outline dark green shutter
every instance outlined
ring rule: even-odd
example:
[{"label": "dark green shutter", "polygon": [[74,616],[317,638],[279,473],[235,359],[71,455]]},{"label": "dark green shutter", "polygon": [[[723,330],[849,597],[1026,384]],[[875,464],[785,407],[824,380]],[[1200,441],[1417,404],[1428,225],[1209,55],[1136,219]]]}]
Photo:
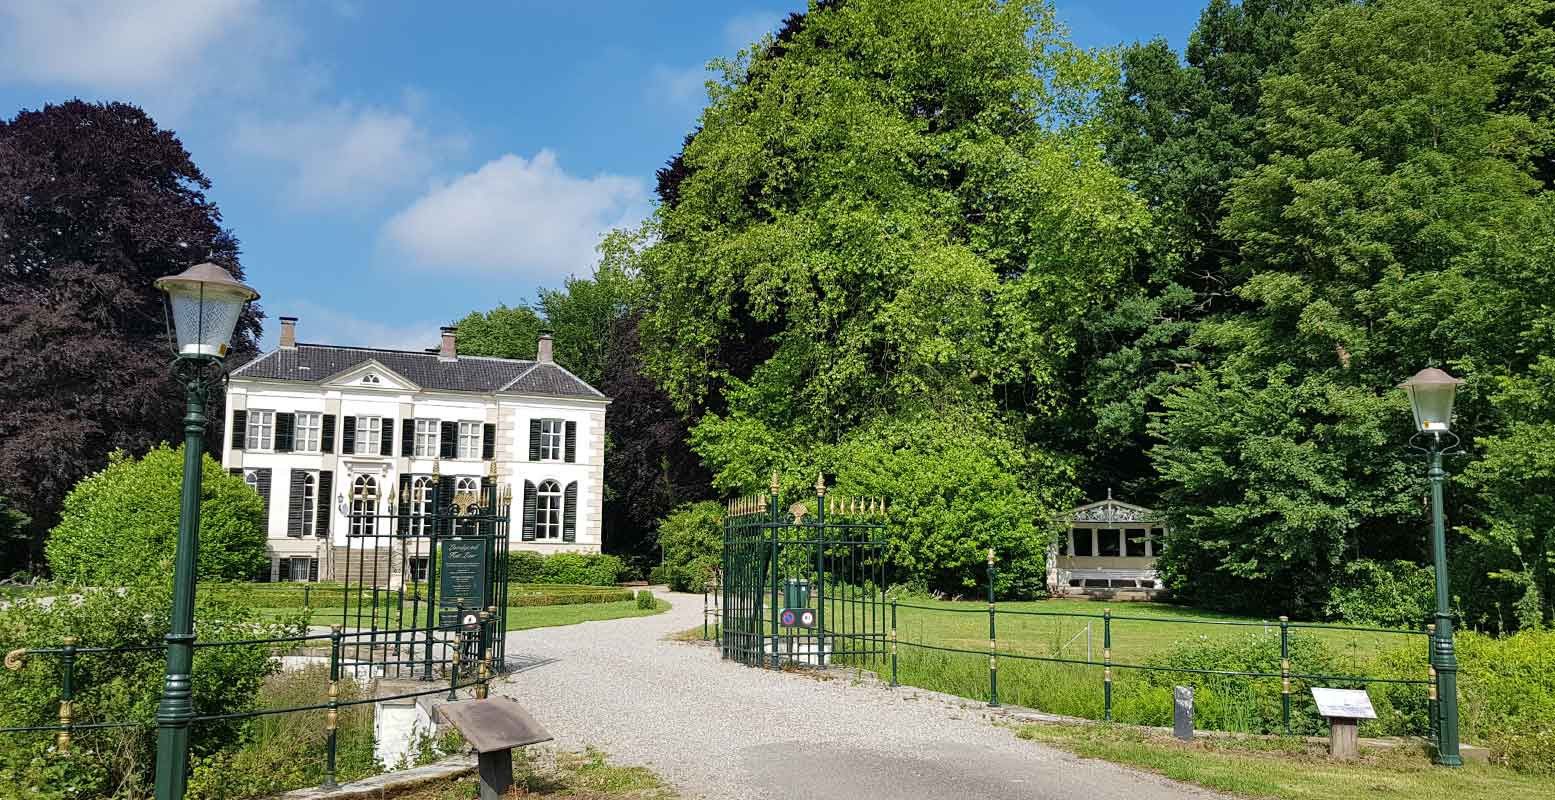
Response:
[{"label": "dark green shutter", "polygon": [[297,538],[302,537],[304,524],[304,496],[307,471],[292,468],[289,472],[289,490],[287,536]]},{"label": "dark green shutter", "polygon": [[231,475],[242,477],[244,472],[243,468],[239,467],[232,467],[227,470]]},{"label": "dark green shutter", "polygon": [[440,425],[440,457],[446,459],[452,459],[457,457],[457,442],[458,426],[457,422],[442,421]]},{"label": "dark green shutter", "polygon": [[399,476],[398,500],[396,513],[402,518],[402,524],[409,524],[405,522],[410,512],[412,475],[407,472]]},{"label": "dark green shutter", "polygon": [[[496,489],[497,485],[495,479],[489,476],[482,476],[480,484],[480,499],[481,513],[488,517],[495,513],[496,497]],[[495,531],[495,523],[489,519],[485,519],[480,522],[478,532],[482,535],[493,535]]]},{"label": "dark green shutter", "polygon": [[318,582],[319,558],[309,558],[309,581],[314,582]]},{"label": "dark green shutter", "polygon": [[246,439],[247,410],[234,410],[233,415],[233,422],[229,437],[231,450],[241,450],[245,449]]},{"label": "dark green shutter", "polygon": [[564,491],[563,508],[562,541],[568,543],[576,542],[576,517],[577,495],[577,481],[567,483]]},{"label": "dark green shutter", "polygon": [[259,568],[255,576],[255,582],[266,583],[271,582],[271,574],[274,567],[274,561],[267,559],[265,565]]},{"label": "dark green shutter", "polygon": [[529,419],[529,461],[539,461],[541,448],[540,441],[542,420],[538,419]]},{"label": "dark green shutter", "polygon": [[491,423],[484,423],[483,428],[482,459],[489,461],[494,459],[495,446],[496,442],[496,425]]},{"label": "dark green shutter", "polygon": [[393,428],[393,418],[384,418],[381,420],[380,439],[380,455],[392,457],[394,455],[393,448],[394,443]]},{"label": "dark green shutter", "polygon": [[455,489],[455,477],[444,475],[439,478],[437,489],[437,500],[434,512],[437,532],[442,535],[450,535],[452,531],[452,506]]},{"label": "dark green shutter", "polygon": [[535,483],[526,480],[523,485],[523,512],[521,536],[522,541],[535,541],[536,535],[537,493]]},{"label": "dark green shutter", "polygon": [[331,511],[334,501],[332,479],[332,471],[322,469],[319,474],[315,529],[317,537],[325,537],[329,534],[330,521],[332,517]]},{"label": "dark green shutter", "polygon": [[353,416],[345,416],[343,420],[342,443],[342,450],[344,454],[353,454],[355,450],[356,430],[356,418]]},{"label": "dark green shutter", "polygon": [[324,414],[322,420],[321,443],[321,452],[329,454],[335,453],[335,437],[336,415],[330,414]]},{"label": "dark green shutter", "polygon": [[411,418],[402,419],[401,444],[401,456],[407,458],[415,456],[414,444],[415,438],[415,419]]},{"label": "dark green shutter", "polygon": [[290,582],[290,558],[281,558],[278,562],[279,568],[277,578],[278,582]]},{"label": "dark green shutter", "polygon": [[296,417],[295,413],[278,413],[275,415],[274,448],[275,452],[291,452],[294,448],[295,421]]},{"label": "dark green shutter", "polygon": [[255,468],[257,489],[263,502],[265,524],[267,535],[271,492],[271,468],[266,468]]},{"label": "dark green shutter", "polygon": [[576,422],[568,420],[565,424],[564,451],[564,460],[569,463],[575,462],[576,458]]}]

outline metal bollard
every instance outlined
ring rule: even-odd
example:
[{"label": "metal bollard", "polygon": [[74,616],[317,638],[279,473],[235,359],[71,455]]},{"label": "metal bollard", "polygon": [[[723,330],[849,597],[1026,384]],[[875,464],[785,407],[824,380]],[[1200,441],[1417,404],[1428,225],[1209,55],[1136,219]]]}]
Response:
[{"label": "metal bollard", "polygon": [[73,719],[73,690],[76,649],[80,639],[74,636],[67,636],[62,638],[62,683],[59,713],[59,722],[63,729],[56,734],[56,751],[61,754],[68,754],[71,747]]},{"label": "metal bollard", "polygon": [[325,772],[322,788],[328,790],[337,789],[336,774],[338,712],[340,665],[340,657],[343,635],[343,625],[331,625],[330,644],[331,649],[329,666],[330,678],[327,697],[328,709],[326,713],[326,755]]},{"label": "metal bollard", "polygon": [[988,575],[988,602],[990,647],[989,656],[989,674],[990,694],[989,707],[1000,707],[998,691],[996,647],[997,643],[996,630],[996,611],[994,597],[994,582],[996,570],[994,560],[994,548],[989,548],[987,553]]},{"label": "metal bollard", "polygon": [[1110,722],[1112,718],[1112,707],[1113,681],[1110,651],[1112,638],[1111,633],[1111,616],[1110,607],[1104,610],[1104,650],[1103,654],[1104,672],[1104,721]]},{"label": "metal bollard", "polygon": [[893,599],[891,602],[891,629],[890,633],[891,655],[891,686],[895,687],[900,685],[898,679],[897,646],[898,637],[897,630],[897,601]]},{"label": "metal bollard", "polygon": [[1282,691],[1282,714],[1284,731],[1286,735],[1291,735],[1291,690],[1289,644],[1289,616],[1280,615]]},{"label": "metal bollard", "polygon": [[1435,624],[1427,624],[1428,664],[1428,682],[1427,686],[1428,712],[1428,727],[1432,742],[1439,745],[1440,739],[1440,706],[1438,678],[1434,663],[1430,658],[1431,648],[1435,641]]}]

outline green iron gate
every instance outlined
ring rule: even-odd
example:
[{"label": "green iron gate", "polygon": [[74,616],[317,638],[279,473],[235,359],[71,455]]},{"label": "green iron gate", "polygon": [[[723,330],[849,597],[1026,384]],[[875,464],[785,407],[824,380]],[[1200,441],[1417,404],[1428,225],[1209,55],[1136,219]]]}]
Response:
[{"label": "green iron gate", "polygon": [[780,668],[784,662],[815,666],[839,663],[863,666],[882,665],[888,657],[889,610],[885,599],[887,571],[883,533],[886,501],[829,496],[822,478],[791,505],[784,506],[780,483],[775,473],[768,493],[728,501],[723,538],[720,643],[722,656],[748,665]]}]

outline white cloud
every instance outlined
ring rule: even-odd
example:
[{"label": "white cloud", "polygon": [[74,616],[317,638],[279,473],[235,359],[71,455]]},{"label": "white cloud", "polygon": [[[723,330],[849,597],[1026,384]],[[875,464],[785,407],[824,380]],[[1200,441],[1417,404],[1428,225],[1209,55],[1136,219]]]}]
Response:
[{"label": "white cloud", "polygon": [[574,177],[561,168],[553,151],[543,149],[530,160],[509,153],[428,193],[384,225],[384,240],[407,254],[420,265],[515,273],[528,279],[556,282],[568,274],[585,274],[595,260],[594,248],[602,235],[613,227],[638,223],[647,213],[647,192],[640,180],[605,174],[588,178]]},{"label": "white cloud", "polygon": [[698,66],[679,68],[662,65],[655,65],[650,73],[650,85],[652,94],[659,100],[668,102],[678,106],[698,108],[706,101],[706,90],[705,85],[710,76],[704,67]]},{"label": "white cloud", "polygon": [[315,206],[379,198],[386,192],[421,183],[446,159],[463,151],[465,142],[460,138],[435,136],[413,116],[420,94],[412,92],[406,96],[411,111],[355,106],[349,103],[319,109],[283,123],[249,119],[239,124],[233,137],[237,151],[287,164],[290,172],[290,193],[302,205]]},{"label": "white cloud", "polygon": [[[420,350],[436,346],[439,341],[439,326],[450,323],[430,321],[390,324],[358,317],[350,313],[305,301],[283,307],[271,307],[268,313],[299,317],[297,336],[299,341],[334,345],[370,347],[389,349]],[[273,317],[266,325],[261,347],[267,350],[276,347],[280,327]]]},{"label": "white cloud", "polygon": [[735,16],[726,22],[724,32],[726,42],[732,49],[744,49],[768,34],[775,34],[784,16],[780,13],[771,11],[752,11]]},{"label": "white cloud", "polygon": [[266,80],[270,66],[290,56],[294,37],[288,25],[270,14],[255,0],[143,0],[131,4],[120,0],[0,0],[0,82],[67,86],[109,93],[134,92],[141,103],[183,110],[200,94],[240,91]]}]

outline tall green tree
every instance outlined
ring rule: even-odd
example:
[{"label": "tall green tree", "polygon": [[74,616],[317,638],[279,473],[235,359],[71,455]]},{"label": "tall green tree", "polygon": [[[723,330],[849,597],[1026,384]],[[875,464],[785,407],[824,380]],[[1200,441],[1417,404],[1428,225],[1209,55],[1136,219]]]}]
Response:
[{"label": "tall green tree", "polygon": [[[1548,247],[1549,202],[1534,171],[1541,136],[1530,118],[1500,98],[1513,57],[1502,31],[1508,5],[1502,0],[1392,0],[1330,8],[1298,34],[1286,70],[1264,79],[1257,122],[1264,162],[1232,183],[1220,232],[1237,245],[1236,294],[1249,310],[1201,324],[1192,342],[1213,352],[1215,361],[1170,395],[1152,430],[1161,440],[1151,455],[1167,484],[1164,503],[1177,529],[1164,562],[1169,582],[1193,599],[1252,608],[1315,613],[1346,560],[1425,557],[1423,465],[1406,449],[1410,417],[1396,383],[1427,364],[1443,364],[1469,381],[1459,400],[1459,430],[1471,440],[1498,425],[1485,393],[1497,379],[1527,370],[1534,355],[1527,346],[1553,294],[1549,270],[1535,266]],[[1448,510],[1460,521],[1467,505]]]},{"label": "tall green tree", "polygon": [[[44,533],[55,524],[64,494],[84,476],[103,466],[109,452],[118,449],[139,452],[178,435],[184,392],[171,380],[163,295],[152,286],[153,280],[203,261],[218,262],[243,279],[237,239],[223,227],[220,212],[205,194],[210,184],[173,132],[161,128],[139,108],[123,103],[86,103],[78,100],[22,112],[0,122],[0,409],[0,468],[7,496],[31,518],[32,550],[0,555],[13,566],[40,557]],[[255,353],[260,314],[252,305],[241,317],[233,340],[235,362]]]},{"label": "tall green tree", "polygon": [[[1076,351],[1080,320],[1119,282],[1147,223],[1144,210],[1102,158],[1093,94],[1114,75],[1110,62],[1069,47],[1046,5],[853,1],[812,8],[786,41],[723,63],[725,76],[682,156],[674,202],[658,209],[658,239],[642,256],[643,337],[649,369],[684,411],[702,410],[692,438],[722,490],[755,489],[773,466],[798,476],[819,469],[844,475],[845,453],[872,427],[913,419],[957,419],[981,429],[938,438],[932,448],[978,447],[989,435],[1018,448],[1038,417],[1059,405],[1069,356]],[[1022,557],[1040,550],[1037,524],[1052,497],[1025,487],[1070,485],[1049,458],[1021,458],[1009,505],[1026,509],[1008,532],[980,531],[968,548],[1018,541]],[[951,485],[916,503],[980,502]],[[869,482],[850,472],[854,490]]]},{"label": "tall green tree", "polygon": [[502,304],[486,312],[474,311],[454,323],[458,330],[456,344],[459,354],[514,359],[535,359],[539,335],[545,324],[535,310],[527,306],[512,307]]}]

